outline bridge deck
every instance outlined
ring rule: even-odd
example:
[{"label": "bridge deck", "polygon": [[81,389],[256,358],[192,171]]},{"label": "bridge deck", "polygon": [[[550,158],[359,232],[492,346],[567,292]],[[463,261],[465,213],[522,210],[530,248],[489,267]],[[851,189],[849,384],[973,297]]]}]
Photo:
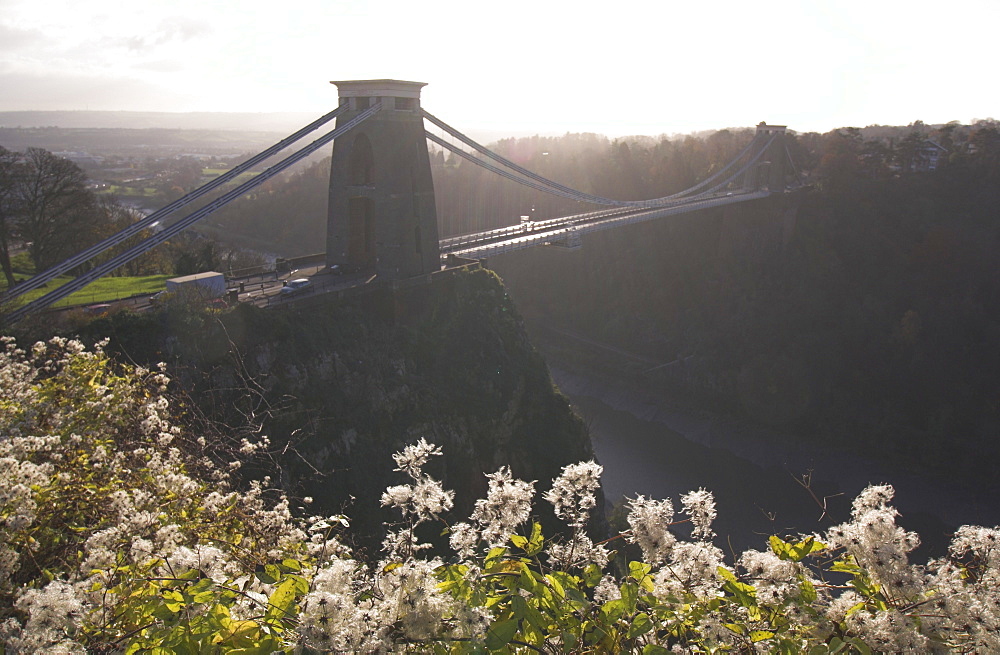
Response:
[{"label": "bridge deck", "polygon": [[580,235],[633,223],[759,199],[769,196],[771,192],[760,190],[724,194],[713,197],[701,197],[691,200],[681,200],[672,205],[653,209],[618,208],[563,217],[532,223],[510,226],[441,240],[439,246],[442,257],[453,255],[470,258],[484,258],[503,253],[548,243],[564,241],[573,233]]}]

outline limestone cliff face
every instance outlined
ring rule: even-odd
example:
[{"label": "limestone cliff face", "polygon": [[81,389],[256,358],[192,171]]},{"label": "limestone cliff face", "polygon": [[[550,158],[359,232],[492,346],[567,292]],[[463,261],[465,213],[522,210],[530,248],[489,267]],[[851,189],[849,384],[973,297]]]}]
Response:
[{"label": "limestone cliff face", "polygon": [[228,314],[193,318],[161,317],[159,324],[142,329],[118,327],[112,343],[136,361],[166,360],[181,383],[210,416],[232,421],[252,412],[281,451],[277,464],[284,485],[296,494],[313,496],[315,513],[347,512],[359,531],[374,533],[387,517],[377,505],[385,486],[405,481],[393,468],[392,453],[422,437],[443,447],[445,456],[432,462],[428,472],[456,491],[456,519],[465,518],[486,487],[484,474],[507,464],[519,478],[539,481],[538,490],[546,489],[564,465],[593,457],[586,428],[553,385],[545,363],[528,340],[519,315],[499,279],[489,270],[472,270],[436,276],[433,284],[403,291],[385,292],[339,304],[317,304],[300,310],[264,311],[246,306]]}]

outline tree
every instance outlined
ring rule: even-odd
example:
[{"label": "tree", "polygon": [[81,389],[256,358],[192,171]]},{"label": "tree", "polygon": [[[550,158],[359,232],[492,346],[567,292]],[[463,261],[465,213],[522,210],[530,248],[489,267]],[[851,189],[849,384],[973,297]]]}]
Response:
[{"label": "tree", "polygon": [[101,218],[94,194],[86,188],[87,177],[83,170],[71,161],[61,158],[46,150],[38,148],[29,148],[24,154],[23,162],[17,168],[13,177],[15,195],[20,203],[17,215],[17,233],[27,246],[30,257],[38,270],[43,270],[95,242]]},{"label": "tree", "polygon": [[220,248],[218,242],[213,239],[199,235],[183,234],[169,242],[175,275],[187,275],[210,271],[220,270],[222,265]]},{"label": "tree", "polygon": [[[142,213],[133,207],[123,204],[115,196],[102,196],[97,199],[96,209],[101,215],[101,232],[97,235],[101,240],[127,228],[142,219]],[[112,275],[131,276],[151,275],[166,272],[172,266],[163,248],[155,248],[122,265],[114,271]],[[107,260],[119,253],[136,245],[153,234],[152,230],[145,229],[120,244],[92,263],[96,264]]]},{"label": "tree", "polygon": [[10,251],[16,214],[17,210],[14,180],[14,174],[19,155],[0,146],[0,265],[6,278],[8,286],[12,286],[15,282],[10,257]]},{"label": "tree", "polygon": [[981,164],[995,168],[1000,166],[1000,123],[989,119],[976,122],[969,140],[970,148],[973,160]]},{"label": "tree", "polygon": [[903,174],[907,174],[918,170],[920,153],[925,140],[924,136],[917,129],[912,130],[901,140],[896,148],[896,152],[898,163]]},{"label": "tree", "polygon": [[847,189],[860,174],[860,156],[863,145],[863,139],[859,128],[848,127],[839,129],[825,135],[825,151],[820,162],[818,172],[825,185],[832,189]]}]

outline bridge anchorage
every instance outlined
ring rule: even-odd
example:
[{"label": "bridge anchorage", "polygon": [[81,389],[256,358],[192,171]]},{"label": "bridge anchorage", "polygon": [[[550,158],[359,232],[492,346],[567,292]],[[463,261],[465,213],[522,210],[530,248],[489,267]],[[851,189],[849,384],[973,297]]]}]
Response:
[{"label": "bridge anchorage", "polygon": [[[424,276],[442,268],[442,262],[455,258],[482,259],[510,251],[545,244],[576,248],[587,233],[684,213],[759,199],[800,185],[786,142],[786,127],[760,123],[751,142],[729,163],[689,189],[661,198],[642,200],[608,199],[564,186],[521,167],[486,148],[422,109],[420,102],[421,82],[382,80],[338,81],[339,107],[227,172],[116,234],[7,291],[1,300],[7,310],[15,299],[74,269],[88,268],[71,281],[1,316],[7,324],[47,307],[155,247],[332,142],[325,264],[342,270],[371,273],[388,282]],[[576,215],[517,223],[508,227],[439,239],[427,140],[488,171],[540,191],[603,208]],[[261,171],[261,165],[335,119],[335,128]],[[170,214],[218,189],[220,193],[189,214],[175,220]],[[126,243],[154,224],[163,228],[132,246]],[[426,121],[451,137],[451,141],[424,129]],[[239,176],[254,170],[260,173],[237,185]]]}]

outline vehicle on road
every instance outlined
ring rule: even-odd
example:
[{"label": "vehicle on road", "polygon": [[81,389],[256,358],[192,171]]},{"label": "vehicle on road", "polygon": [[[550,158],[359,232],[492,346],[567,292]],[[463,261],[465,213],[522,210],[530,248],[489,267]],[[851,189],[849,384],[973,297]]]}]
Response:
[{"label": "vehicle on road", "polygon": [[84,310],[87,314],[98,316],[102,316],[108,314],[112,307],[109,303],[102,303],[85,307]]},{"label": "vehicle on road", "polygon": [[311,286],[311,281],[305,278],[300,278],[298,279],[288,281],[280,290],[280,294],[285,295],[290,295],[298,293],[306,289]]},{"label": "vehicle on road", "polygon": [[226,283],[224,274],[210,271],[166,280],[166,291],[176,293],[181,292],[196,293],[208,299],[221,297],[226,292]]}]

